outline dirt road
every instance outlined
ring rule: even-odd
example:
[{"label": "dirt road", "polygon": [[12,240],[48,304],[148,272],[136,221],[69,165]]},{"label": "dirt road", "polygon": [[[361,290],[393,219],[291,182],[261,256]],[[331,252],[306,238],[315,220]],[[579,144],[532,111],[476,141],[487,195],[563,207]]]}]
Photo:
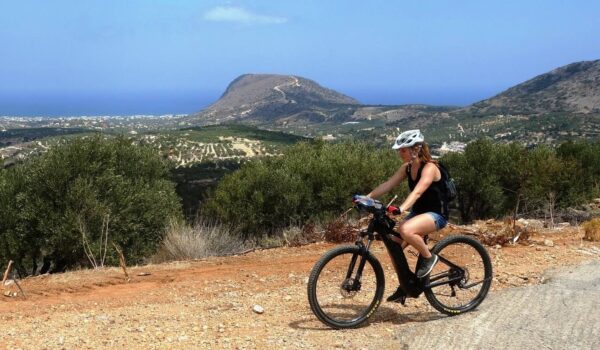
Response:
[{"label": "dirt road", "polygon": [[540,285],[508,289],[497,293],[486,300],[479,310],[456,317],[437,320],[421,325],[412,325],[396,332],[397,349],[523,349],[527,348],[544,349],[600,349],[600,260],[573,267],[563,267],[547,273],[544,283]]},{"label": "dirt road", "polygon": [[[29,297],[0,297],[0,348],[49,349],[282,349],[340,348],[349,349],[398,348],[406,340],[398,335],[409,329],[415,339],[425,334],[432,335],[439,325],[479,316],[496,304],[489,301],[513,291],[500,291],[516,287],[539,284],[544,270],[551,266],[579,264],[587,260],[600,260],[600,245],[583,241],[576,230],[533,238],[525,245],[489,249],[495,269],[495,277],[489,299],[474,314],[454,319],[443,316],[430,307],[424,298],[409,300],[407,307],[385,302],[373,316],[369,324],[359,329],[336,331],[326,328],[311,314],[306,297],[306,282],[310,269],[319,256],[334,245],[323,243],[294,248],[283,248],[253,252],[242,256],[129,268],[132,280],[127,282],[121,270],[114,268],[97,271],[88,270],[26,279],[20,283]],[[382,260],[386,274],[386,295],[394,290],[397,282],[381,242],[374,246],[375,254]],[[261,315],[253,311],[253,305],[259,305],[265,310]],[[529,303],[509,304],[516,308],[526,309]],[[529,300],[537,298],[534,293],[528,295]],[[588,295],[574,296],[586,299]]]}]

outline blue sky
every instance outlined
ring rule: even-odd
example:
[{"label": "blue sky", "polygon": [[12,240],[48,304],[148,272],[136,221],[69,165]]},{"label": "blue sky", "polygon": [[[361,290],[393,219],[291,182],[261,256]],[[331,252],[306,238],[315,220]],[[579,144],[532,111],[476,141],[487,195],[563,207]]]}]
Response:
[{"label": "blue sky", "polygon": [[491,96],[511,86],[562,65],[577,61],[600,59],[600,3],[591,1],[438,1],[434,0],[390,1],[281,1],[87,0],[0,0],[0,115],[68,115],[87,114],[188,113],[198,111],[219,97],[231,80],[243,73],[276,73],[302,76],[371,104],[423,103],[465,105]]}]

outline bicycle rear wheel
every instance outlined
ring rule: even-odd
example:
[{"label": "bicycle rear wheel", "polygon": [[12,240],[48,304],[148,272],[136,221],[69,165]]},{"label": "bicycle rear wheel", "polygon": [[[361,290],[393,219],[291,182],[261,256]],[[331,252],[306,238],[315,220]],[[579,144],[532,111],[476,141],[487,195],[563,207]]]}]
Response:
[{"label": "bicycle rear wheel", "polygon": [[492,267],[489,255],[481,243],[471,237],[458,235],[446,237],[436,244],[432,250],[440,259],[428,277],[424,281],[424,285],[432,286],[424,291],[426,298],[435,309],[447,315],[455,315],[469,311],[477,307],[486,297],[492,282]]},{"label": "bicycle rear wheel", "polygon": [[[360,256],[360,249],[356,246],[344,246],[333,249],[320,258],[311,271],[308,284],[308,298],[311,309],[320,321],[333,328],[353,328],[365,322],[376,310],[380,304],[383,295],[385,284],[383,270],[379,262],[371,253],[367,253],[365,257]],[[360,277],[357,273],[362,259],[366,260]]]}]

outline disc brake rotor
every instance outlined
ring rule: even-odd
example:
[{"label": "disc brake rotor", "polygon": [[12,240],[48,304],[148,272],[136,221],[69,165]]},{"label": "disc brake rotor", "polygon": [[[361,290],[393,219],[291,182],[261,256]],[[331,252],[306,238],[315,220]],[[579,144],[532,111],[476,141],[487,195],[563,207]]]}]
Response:
[{"label": "disc brake rotor", "polygon": [[343,298],[350,298],[354,297],[357,293],[357,292],[358,291],[353,289],[355,279],[351,278],[347,278],[342,284],[340,288],[340,292]]}]

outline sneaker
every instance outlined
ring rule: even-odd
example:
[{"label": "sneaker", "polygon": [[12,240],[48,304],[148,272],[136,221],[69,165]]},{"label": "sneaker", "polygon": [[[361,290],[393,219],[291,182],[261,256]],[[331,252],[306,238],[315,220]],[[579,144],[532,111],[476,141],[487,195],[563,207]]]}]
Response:
[{"label": "sneaker", "polygon": [[398,302],[404,305],[405,301],[407,296],[403,289],[399,286],[395,292],[386,299],[389,302]]},{"label": "sneaker", "polygon": [[425,258],[423,260],[416,274],[417,277],[420,278],[427,277],[425,276],[429,275],[435,265],[438,261],[439,260],[437,255],[433,254],[432,255],[429,259]]}]

